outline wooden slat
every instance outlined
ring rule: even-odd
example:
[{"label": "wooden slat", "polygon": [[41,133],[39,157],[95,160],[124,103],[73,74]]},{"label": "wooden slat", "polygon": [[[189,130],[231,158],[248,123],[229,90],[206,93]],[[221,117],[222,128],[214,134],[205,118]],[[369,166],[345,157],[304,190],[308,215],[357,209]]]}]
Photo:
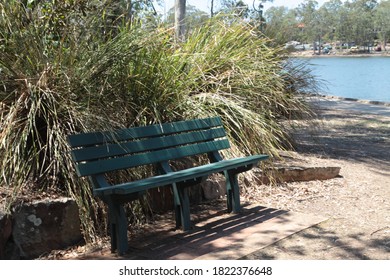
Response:
[{"label": "wooden slat", "polygon": [[127,183],[120,184],[113,186],[96,189],[94,190],[95,194],[101,195],[122,194],[128,194],[141,191],[145,191],[152,188],[178,183],[193,179],[195,178],[207,176],[211,174],[221,172],[225,170],[230,170],[241,169],[247,166],[246,171],[256,165],[261,161],[267,159],[268,155],[255,155],[251,156],[225,160],[218,162],[195,167],[165,174],[147,178],[145,179]]},{"label": "wooden slat", "polygon": [[204,130],[171,135],[167,136],[155,137],[136,141],[111,144],[89,147],[72,151],[72,156],[75,162],[94,160],[106,158],[110,157],[121,156],[128,154],[169,148],[182,145],[207,141],[219,138],[226,136],[225,130],[221,127],[217,127],[208,130]]},{"label": "wooden slat", "polygon": [[226,138],[221,140],[211,141],[172,148],[168,149],[160,150],[128,156],[94,161],[84,163],[80,163],[75,167],[79,176],[85,176],[98,174],[140,166],[184,157],[206,153],[219,150],[230,148],[229,142]]},{"label": "wooden slat", "polygon": [[140,138],[166,135],[188,131],[205,129],[213,127],[222,126],[222,123],[220,117],[212,117],[214,118],[199,119],[169,123],[159,124],[147,126],[123,129],[118,130],[114,132],[109,131],[103,132],[88,133],[71,135],[68,136],[68,142],[72,148],[87,146],[97,145],[114,142],[119,142],[131,139],[135,140]]}]

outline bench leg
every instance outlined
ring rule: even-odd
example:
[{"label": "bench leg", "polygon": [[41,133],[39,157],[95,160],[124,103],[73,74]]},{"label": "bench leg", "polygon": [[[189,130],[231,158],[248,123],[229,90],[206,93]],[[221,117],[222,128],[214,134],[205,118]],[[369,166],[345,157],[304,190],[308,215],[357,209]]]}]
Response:
[{"label": "bench leg", "polygon": [[227,202],[227,204],[228,212],[239,213],[241,209],[240,204],[240,194],[238,180],[237,176],[238,177],[237,173],[233,173],[226,171],[224,171],[226,182]]},{"label": "bench leg", "polygon": [[112,220],[110,216],[110,222],[109,220],[110,227],[111,245],[111,253],[114,253],[117,249],[117,232],[116,225]]},{"label": "bench leg", "polygon": [[178,229],[181,225],[184,231],[190,230],[191,228],[190,213],[190,205],[188,192],[188,188],[186,187],[177,187],[175,183],[171,186],[173,187],[174,199],[175,214],[176,220],[176,226]]},{"label": "bench leg", "polygon": [[111,236],[111,251],[114,252],[117,250],[119,255],[122,255],[127,252],[128,248],[127,229],[127,220],[123,205],[111,201],[108,205],[109,205],[109,212]]}]

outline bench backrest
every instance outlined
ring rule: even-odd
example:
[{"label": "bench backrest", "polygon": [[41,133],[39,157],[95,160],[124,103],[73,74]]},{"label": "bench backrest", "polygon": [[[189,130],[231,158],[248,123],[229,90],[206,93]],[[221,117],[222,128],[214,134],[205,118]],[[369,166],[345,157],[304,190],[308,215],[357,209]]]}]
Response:
[{"label": "bench backrest", "polygon": [[76,164],[76,171],[79,176],[88,176],[155,163],[222,150],[230,147],[226,134],[219,117],[183,121],[131,128],[112,131],[78,134],[68,136],[68,141],[72,149],[72,157]]}]

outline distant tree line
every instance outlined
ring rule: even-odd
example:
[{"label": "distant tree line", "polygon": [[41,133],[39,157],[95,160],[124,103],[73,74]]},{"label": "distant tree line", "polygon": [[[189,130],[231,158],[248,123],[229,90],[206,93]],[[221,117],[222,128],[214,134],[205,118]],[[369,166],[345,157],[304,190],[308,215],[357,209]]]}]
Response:
[{"label": "distant tree line", "polygon": [[379,1],[371,0],[353,0],[351,1],[331,0],[325,3],[320,7],[316,1],[312,0],[306,0],[295,9],[289,9],[285,7],[271,7],[265,13],[266,26],[265,31],[266,35],[272,38],[279,44],[283,44],[289,41],[296,41],[308,43],[319,42],[337,42],[341,44],[354,44],[362,46],[372,46],[374,42],[378,42],[385,47],[390,35],[390,0]]},{"label": "distant tree line", "polygon": [[[327,42],[336,42],[345,46],[357,45],[369,47],[378,42],[384,49],[390,37],[390,0],[377,1],[373,0],[329,0],[321,6],[314,0],[304,0],[297,8],[291,9],[284,6],[274,6],[263,12],[262,2],[273,2],[269,0],[254,1],[252,5],[248,5],[242,0],[217,0],[210,3],[210,14],[202,11],[191,5],[187,5],[185,22],[187,32],[191,32],[192,28],[201,25],[208,18],[217,14],[223,14],[231,18],[235,17],[243,19],[255,26],[258,26],[265,35],[273,40],[276,45],[282,45],[290,41],[298,41],[304,43],[315,44]],[[169,25],[174,22],[175,10],[170,9],[165,21]]]},{"label": "distant tree line", "polygon": [[225,15],[228,21],[235,18],[243,19],[259,29],[277,45],[283,45],[290,41],[298,41],[303,43],[326,42],[352,43],[363,46],[370,46],[378,41],[384,48],[390,37],[390,0],[349,0],[345,1],[337,0],[329,0],[321,6],[314,0],[304,0],[297,8],[291,9],[284,6],[269,7],[265,12],[262,4],[273,0],[254,0],[251,6],[240,0],[213,0],[209,2],[210,8],[209,12],[202,11],[194,6],[188,5],[188,1],[182,0],[176,0],[175,6],[170,9],[166,16],[157,13],[155,5],[162,5],[162,0],[123,0],[119,1],[83,0],[50,1],[40,0],[22,0],[27,8],[32,10],[39,5],[47,8],[42,10],[42,15],[48,17],[48,21],[54,21],[49,27],[60,30],[64,24],[64,11],[81,12],[85,15],[97,10],[104,10],[103,18],[105,22],[102,28],[103,32],[112,32],[120,22],[141,22],[157,26],[163,23],[174,26],[179,4],[185,6],[185,10],[180,10],[184,17],[180,20],[182,36],[201,26],[211,17],[218,15]]}]

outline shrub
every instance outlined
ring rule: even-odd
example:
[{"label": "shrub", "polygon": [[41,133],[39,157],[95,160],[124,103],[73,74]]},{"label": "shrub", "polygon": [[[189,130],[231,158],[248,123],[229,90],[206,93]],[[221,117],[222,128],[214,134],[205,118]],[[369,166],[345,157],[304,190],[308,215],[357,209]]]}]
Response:
[{"label": "shrub", "polygon": [[[178,44],[174,43],[172,30],[133,23],[125,23],[114,28],[106,28],[105,7],[90,9],[86,15],[83,9],[72,8],[73,13],[52,12],[51,17],[42,16],[45,10],[39,6],[29,10],[17,1],[0,4],[1,17],[0,22],[0,103],[1,107],[0,140],[0,167],[2,171],[0,185],[6,190],[7,202],[5,206],[8,210],[22,192],[56,192],[72,196],[78,202],[85,238],[93,241],[97,234],[105,232],[106,228],[96,226],[104,208],[93,198],[87,181],[76,178],[65,137],[72,133],[141,125],[216,115],[223,118],[233,143],[234,154],[262,152],[275,156],[289,141],[281,121],[295,112],[308,112],[307,107],[297,94],[306,90],[310,83],[305,83],[310,76],[297,66],[288,67],[282,49],[269,47],[269,40],[260,36],[249,26],[243,23],[227,23],[218,18],[213,18],[205,25],[193,30],[185,42]],[[141,174],[129,174],[135,178]],[[140,209],[138,204],[133,209]]]}]

